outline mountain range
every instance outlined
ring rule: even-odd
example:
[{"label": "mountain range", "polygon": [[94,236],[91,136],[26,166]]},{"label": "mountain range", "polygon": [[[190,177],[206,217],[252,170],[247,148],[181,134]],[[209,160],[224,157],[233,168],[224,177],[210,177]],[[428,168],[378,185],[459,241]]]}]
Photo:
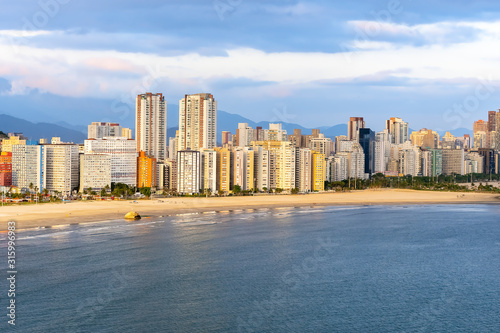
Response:
[{"label": "mountain range", "polygon": [[[41,138],[61,137],[63,141],[68,142],[83,143],[87,136],[87,124],[73,125],[64,122],[50,123],[43,122],[35,123],[8,115],[4,114],[0,114],[0,130],[6,133],[13,132],[20,132],[30,139],[37,140]],[[251,127],[255,128],[259,126],[265,129],[269,127],[269,121],[256,122],[242,116],[218,110],[218,134],[217,138],[220,139],[222,131],[229,131],[235,135],[239,123],[248,123]],[[333,126],[323,126],[318,128],[325,136],[334,139],[335,136],[343,135],[347,134],[347,124],[340,124]],[[175,125],[168,128],[167,133],[168,137],[175,137],[175,132],[178,128],[178,122],[173,122],[169,119],[178,119],[178,107],[174,105],[168,105],[167,123],[170,124],[174,123]],[[311,134],[312,129],[301,126],[297,124],[285,122],[280,122],[285,130],[290,134],[296,129],[301,129],[303,135]],[[472,131],[464,128],[458,128],[449,132],[457,137],[466,134],[472,135]],[[438,132],[441,136],[445,134],[444,130],[443,132]]]}]

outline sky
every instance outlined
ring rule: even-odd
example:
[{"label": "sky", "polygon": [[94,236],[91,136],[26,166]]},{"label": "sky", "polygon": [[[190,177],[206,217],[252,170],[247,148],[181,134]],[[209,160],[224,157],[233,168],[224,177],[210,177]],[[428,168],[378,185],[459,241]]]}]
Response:
[{"label": "sky", "polygon": [[[169,105],[176,105],[185,94],[211,92],[218,102],[219,109],[258,121],[283,121],[297,123],[309,128],[346,123],[351,116],[363,116],[368,127],[381,131],[387,118],[397,116],[409,122],[412,129],[428,128],[443,130],[472,127],[473,121],[487,118],[487,111],[500,109],[500,1],[427,1],[405,0],[371,1],[219,0],[148,1],[18,0],[3,3],[0,18],[0,112],[37,122],[65,122],[72,125],[85,125],[93,121],[112,121],[134,127],[134,97],[143,92],[163,92]],[[176,126],[178,117],[169,117],[168,127]]]}]

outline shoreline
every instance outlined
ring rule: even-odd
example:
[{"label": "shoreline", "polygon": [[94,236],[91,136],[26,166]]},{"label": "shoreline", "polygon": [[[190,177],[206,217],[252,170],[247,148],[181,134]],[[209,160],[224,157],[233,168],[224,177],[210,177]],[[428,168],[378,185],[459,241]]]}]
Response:
[{"label": "shoreline", "polygon": [[150,200],[140,200],[135,203],[133,199],[117,201],[99,201],[60,203],[48,203],[39,205],[0,207],[0,232],[6,232],[8,221],[15,221],[17,230],[45,227],[49,228],[73,224],[107,222],[115,220],[124,220],[124,215],[130,211],[136,211],[144,218],[153,218],[210,212],[219,212],[261,208],[299,207],[314,206],[322,207],[329,206],[399,205],[458,204],[500,204],[500,198],[499,194],[484,193],[423,191],[400,189],[372,189],[360,191],[350,192],[322,193],[302,195],[269,195],[237,197],[215,197],[203,198],[175,197]]}]

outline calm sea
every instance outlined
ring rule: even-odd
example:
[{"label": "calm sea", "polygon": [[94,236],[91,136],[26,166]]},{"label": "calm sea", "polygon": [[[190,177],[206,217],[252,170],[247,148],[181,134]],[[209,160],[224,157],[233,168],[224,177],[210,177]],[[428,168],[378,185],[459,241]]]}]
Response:
[{"label": "calm sea", "polygon": [[[500,206],[488,205],[308,207],[298,208],[248,210],[176,216],[136,222],[113,221],[18,232],[17,257],[16,330],[20,332],[500,332]],[[2,233],[0,245],[1,294],[2,321],[0,331],[7,332],[6,238]]]}]

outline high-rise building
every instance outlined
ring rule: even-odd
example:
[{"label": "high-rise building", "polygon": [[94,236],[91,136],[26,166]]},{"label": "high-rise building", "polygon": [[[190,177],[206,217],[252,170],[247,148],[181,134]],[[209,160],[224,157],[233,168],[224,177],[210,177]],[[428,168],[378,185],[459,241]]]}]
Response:
[{"label": "high-rise building", "polygon": [[267,138],[265,138],[265,140],[272,141],[286,141],[288,140],[287,131],[282,128],[282,124],[280,123],[270,123],[269,125],[269,129],[267,132]]},{"label": "high-rise building", "polygon": [[315,151],[325,155],[327,157],[331,156],[333,154],[334,148],[334,144],[331,138],[325,138],[324,134],[320,134],[316,137],[311,137],[309,144],[309,148],[313,151]]},{"label": "high-rise building", "polygon": [[421,175],[421,169],[422,165],[421,154],[420,148],[409,145],[402,145],[399,150],[399,173],[404,175],[419,176]]},{"label": "high-rise building", "polygon": [[200,151],[190,150],[182,150],[177,152],[177,165],[178,169],[177,174],[177,191],[182,194],[194,194],[199,193],[202,186],[201,181],[201,156]]},{"label": "high-rise building", "polygon": [[360,128],[358,132],[359,132],[359,137],[358,141],[362,148],[365,156],[365,166],[364,172],[370,175],[374,172],[375,166],[374,167],[375,161],[374,157],[375,141],[375,133],[369,128]]},{"label": "high-rise building", "polygon": [[391,139],[393,144],[402,144],[410,139],[409,130],[409,126],[407,122],[404,122],[401,118],[393,117],[386,121],[386,128],[391,135]]},{"label": "high-rise building", "polygon": [[202,166],[201,177],[202,189],[205,191],[209,190],[213,194],[217,194],[217,152],[213,149],[202,149],[201,152],[201,162]]},{"label": "high-rise building", "polygon": [[312,160],[311,167],[311,172],[312,174],[311,179],[312,187],[312,191],[324,191],[326,168],[325,154],[313,151],[311,155]]},{"label": "high-rise building", "polygon": [[410,140],[413,145],[417,147],[428,149],[434,149],[439,147],[440,137],[438,133],[434,131],[424,128],[417,132],[416,131],[412,132],[410,136]]},{"label": "high-rise building", "polygon": [[126,138],[128,139],[132,139],[132,130],[129,128],[123,128],[122,126],[122,131],[121,136]]},{"label": "high-rise building", "polygon": [[246,123],[239,123],[238,126],[236,135],[237,139],[235,144],[233,145],[240,147],[245,147],[250,146],[251,142],[256,140],[255,139],[255,130]]},{"label": "high-rise building", "polygon": [[140,188],[146,187],[153,188],[157,186],[157,159],[151,156],[147,156],[145,152],[140,151],[137,160],[137,187]]},{"label": "high-rise building", "polygon": [[482,173],[484,169],[484,157],[479,154],[480,153],[474,152],[467,152],[469,153],[465,153],[465,159],[464,172],[465,174],[476,173]]},{"label": "high-rise building", "polygon": [[221,145],[223,146],[223,147],[227,145],[231,145],[233,144],[232,140],[232,136],[231,132],[227,131],[222,131]]},{"label": "high-rise building", "polygon": [[111,188],[111,155],[105,154],[80,154],[80,185],[79,192],[83,193],[86,189],[90,188],[94,191],[98,192],[107,187]]},{"label": "high-rise building", "polygon": [[263,147],[258,147],[254,146],[252,149],[254,153],[254,189],[261,191],[263,191],[270,188],[269,182],[270,178],[270,154],[268,150]]},{"label": "high-rise building", "polygon": [[350,178],[361,179],[367,179],[369,175],[365,173],[365,158],[364,154],[363,149],[359,144],[360,143],[355,142],[351,149],[348,153],[348,175]]},{"label": "high-rise building", "polygon": [[167,159],[167,104],[164,97],[161,93],[154,94],[150,93],[146,93],[137,96],[136,103],[135,136],[137,147],[135,152],[144,151],[147,156],[151,156],[160,161]]},{"label": "high-rise building", "polygon": [[87,139],[95,139],[109,137],[119,137],[123,136],[123,129],[128,130],[124,128],[117,123],[101,122],[92,122],[88,127],[88,134]]},{"label": "high-rise building", "polygon": [[64,195],[70,195],[73,190],[78,190],[79,178],[79,169],[80,165],[79,156],[79,149],[78,145],[59,142],[61,140],[53,140],[54,144],[48,144],[42,145],[42,150],[45,156],[45,186],[48,191],[53,192],[58,192]]},{"label": "high-rise building", "polygon": [[[2,152],[12,152],[12,146],[18,144],[26,144],[30,145],[37,144],[37,142],[28,140],[21,134],[21,135],[14,136],[9,136],[9,139],[4,139],[2,142]],[[20,134],[18,133],[11,133],[14,134]]]},{"label": "high-rise building", "polygon": [[349,152],[339,152],[334,155],[330,164],[330,182],[336,182],[345,180],[349,178]]},{"label": "high-rise building", "polygon": [[203,148],[208,149],[214,149],[217,145],[216,139],[217,131],[217,103],[212,94],[202,93],[201,94],[187,95],[179,101],[179,150],[185,150],[187,149],[198,150]]},{"label": "high-rise building", "polygon": [[37,188],[38,191],[45,189],[45,170],[46,158],[42,150],[42,146],[38,145],[37,142],[28,142],[25,144],[16,144],[12,145],[12,185],[18,187],[23,191],[32,190],[29,188]]},{"label": "high-rise building", "polygon": [[391,146],[391,136],[386,128],[386,130],[379,132],[375,133],[375,138],[373,158],[373,163],[374,173],[384,173],[387,169],[388,164],[390,160]]},{"label": "high-rise building", "polygon": [[232,150],[226,147],[222,148],[215,148],[217,155],[217,189],[225,193],[229,193],[232,189],[233,185],[232,162]]},{"label": "high-rise building", "polygon": [[495,174],[496,170],[496,166],[495,151],[492,149],[484,148],[480,148],[479,147],[478,152],[484,159],[483,172],[481,173],[488,174]]},{"label": "high-rise building", "polygon": [[307,193],[312,191],[312,182],[313,172],[312,165],[313,159],[311,150],[308,148],[296,148],[296,166],[295,175],[296,179],[295,183],[295,187],[299,189],[299,191]]},{"label": "high-rise building", "polygon": [[122,183],[131,186],[137,186],[137,150],[136,140],[132,140],[121,137],[109,137],[104,139],[95,139],[85,140],[84,147],[84,154],[105,154],[111,156],[111,183]]},{"label": "high-rise building", "polygon": [[268,189],[282,189],[286,191],[290,191],[296,187],[295,182],[295,157],[296,159],[295,148],[290,141],[257,141],[252,143],[254,148],[261,147],[269,151],[269,185]]},{"label": "high-rise building", "polygon": [[1,152],[0,155],[0,186],[8,187],[12,186],[12,153],[10,152]]},{"label": "high-rise building", "polygon": [[232,157],[233,179],[233,186],[239,185],[242,191],[248,191],[254,189],[254,151],[248,147],[240,148],[233,149]]},{"label": "high-rise building", "polygon": [[359,129],[361,128],[365,128],[365,123],[363,117],[351,117],[348,123],[348,132],[347,139],[350,141],[355,141],[359,140]]},{"label": "high-rise building", "polygon": [[464,158],[464,150],[460,149],[442,149],[442,172],[447,175],[456,174],[461,175],[465,174],[464,169],[465,164],[464,163],[465,159]]}]

